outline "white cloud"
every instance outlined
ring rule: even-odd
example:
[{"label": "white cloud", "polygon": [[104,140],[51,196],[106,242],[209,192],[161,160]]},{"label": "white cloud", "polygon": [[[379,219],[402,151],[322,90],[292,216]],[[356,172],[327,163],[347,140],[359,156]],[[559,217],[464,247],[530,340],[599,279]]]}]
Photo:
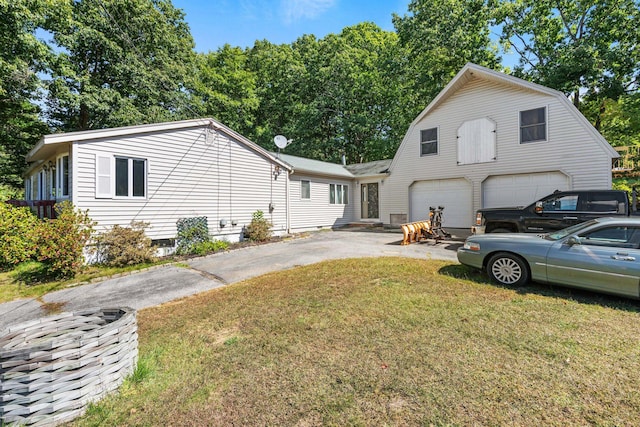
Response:
[{"label": "white cloud", "polygon": [[322,14],[336,4],[336,0],[281,0],[282,13],[286,23],[290,23],[305,19],[312,19]]}]

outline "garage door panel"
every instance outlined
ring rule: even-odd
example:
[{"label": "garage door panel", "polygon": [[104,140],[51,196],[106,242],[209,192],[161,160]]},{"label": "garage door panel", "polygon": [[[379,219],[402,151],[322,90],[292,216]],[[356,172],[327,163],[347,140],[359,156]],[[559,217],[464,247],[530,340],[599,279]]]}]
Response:
[{"label": "garage door panel", "polygon": [[471,225],[473,213],[472,206],[472,186],[466,179],[450,179],[448,180],[432,180],[415,182],[410,188],[410,221],[416,221],[428,219],[430,206],[436,207],[441,206],[445,207],[443,214],[443,226],[453,228],[466,228]]},{"label": "garage door panel", "polygon": [[557,190],[569,190],[569,180],[567,176],[559,171],[554,172],[504,175],[488,177],[482,184],[483,193],[482,204],[484,208],[520,206],[525,206]]}]

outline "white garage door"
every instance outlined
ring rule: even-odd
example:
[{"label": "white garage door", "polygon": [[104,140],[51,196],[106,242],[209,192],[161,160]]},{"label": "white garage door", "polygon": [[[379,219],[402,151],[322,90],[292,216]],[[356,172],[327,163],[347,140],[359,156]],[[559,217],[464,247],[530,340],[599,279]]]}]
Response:
[{"label": "white garage door", "polygon": [[488,177],[482,185],[483,191],[483,207],[487,208],[498,207],[503,207],[526,206],[543,197],[557,190],[569,190],[569,180],[567,176],[560,172],[547,172],[543,173],[517,174]]},{"label": "white garage door", "polygon": [[411,221],[416,221],[428,219],[429,215],[429,207],[444,206],[443,217],[443,226],[453,228],[465,228],[470,227],[473,219],[472,202],[472,188],[471,183],[464,179],[450,179],[446,180],[438,180],[420,181],[413,184],[410,188],[410,215]]}]

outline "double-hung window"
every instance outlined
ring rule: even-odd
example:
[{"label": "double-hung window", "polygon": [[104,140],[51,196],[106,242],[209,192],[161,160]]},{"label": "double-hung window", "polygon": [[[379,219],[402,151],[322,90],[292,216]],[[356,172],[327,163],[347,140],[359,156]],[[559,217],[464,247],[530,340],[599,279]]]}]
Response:
[{"label": "double-hung window", "polygon": [[342,204],[344,205],[348,204],[348,185],[338,184],[330,184],[329,192],[330,200],[330,204]]},{"label": "double-hung window", "polygon": [[520,112],[520,143],[525,143],[541,141],[547,141],[547,122],[546,107],[542,107],[536,109],[528,110]]},{"label": "double-hung window", "polygon": [[438,154],[438,128],[432,128],[428,129],[420,130],[420,152],[421,156],[431,155]]}]

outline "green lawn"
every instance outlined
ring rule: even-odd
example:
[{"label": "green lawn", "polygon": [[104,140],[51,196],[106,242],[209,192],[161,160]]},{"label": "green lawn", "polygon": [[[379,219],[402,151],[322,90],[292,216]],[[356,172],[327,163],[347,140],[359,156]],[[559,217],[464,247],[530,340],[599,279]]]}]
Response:
[{"label": "green lawn", "polygon": [[77,425],[194,425],[229,426],[258,425],[288,426],[345,425],[636,425],[640,408],[640,316],[636,302],[536,285],[519,289],[501,288],[487,282],[483,275],[458,265],[439,261],[392,258],[332,261],[272,274],[139,312],[140,362],[136,375],[125,383],[120,392],[91,407]]}]

